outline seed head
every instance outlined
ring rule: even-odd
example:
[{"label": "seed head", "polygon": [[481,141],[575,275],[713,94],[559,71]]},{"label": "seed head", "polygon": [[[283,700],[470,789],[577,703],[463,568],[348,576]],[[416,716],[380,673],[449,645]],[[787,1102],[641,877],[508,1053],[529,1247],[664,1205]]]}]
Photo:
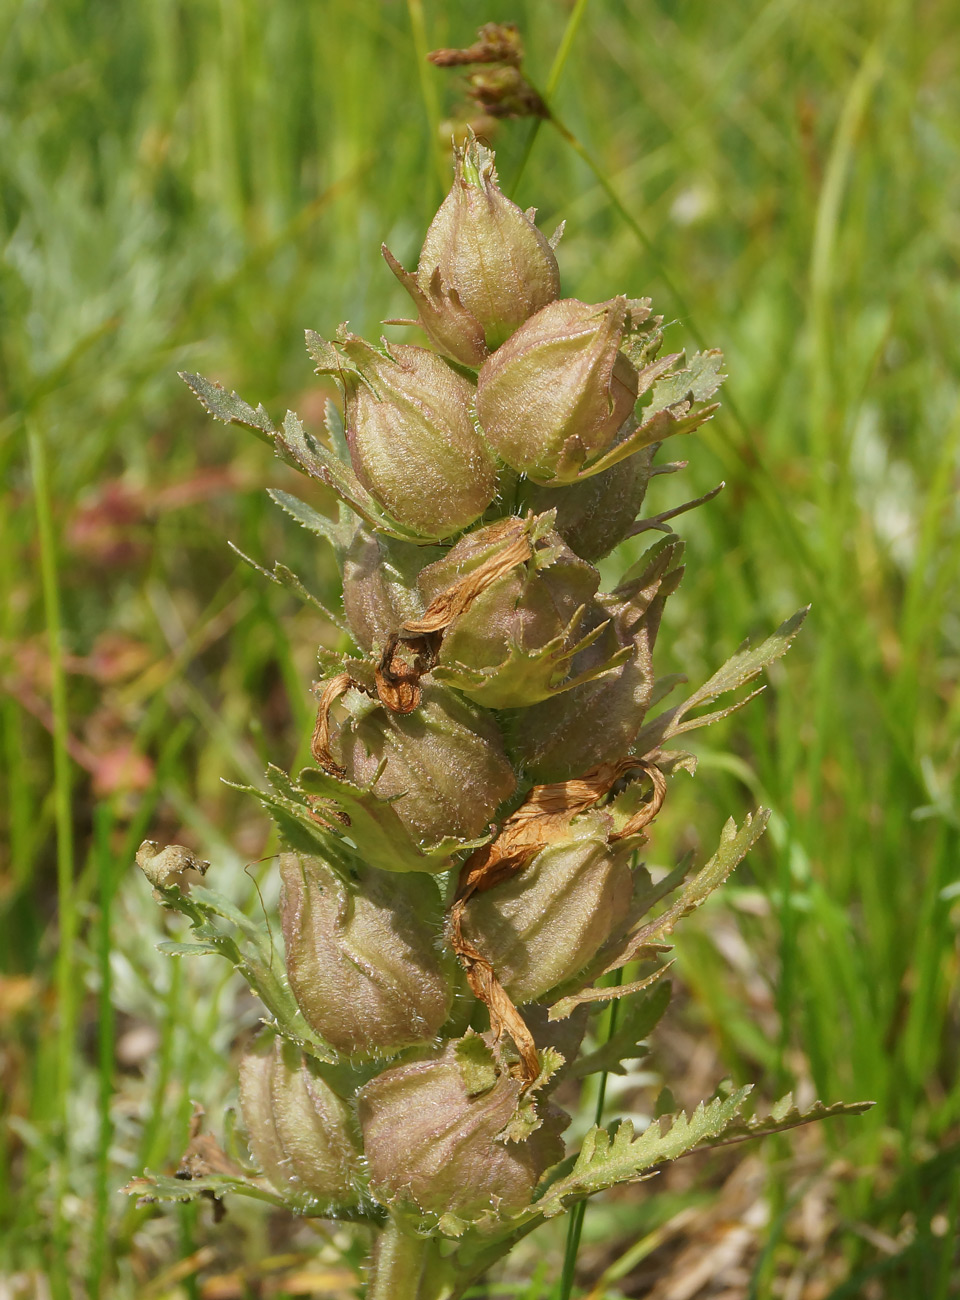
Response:
[{"label": "seed head", "polygon": [[452,1042],[437,1057],[401,1065],[383,1073],[360,1089],[358,1107],[373,1196],[384,1205],[413,1206],[436,1214],[453,1213],[468,1220],[492,1211],[516,1211],[526,1206],[543,1170],[563,1156],[559,1133],[567,1117],[552,1112],[527,1140],[510,1141],[503,1135],[521,1104],[522,1082],[495,1068],[489,1053],[487,1066],[471,1063],[462,1044],[478,1040],[473,1036]]},{"label": "seed head", "polygon": [[316,372],[336,374],[344,386],[346,436],[355,473],[392,519],[426,538],[441,538],[456,533],[476,520],[493,498],[497,482],[494,459],[476,429],[471,414],[474,391],[472,384],[434,353],[423,348],[401,345],[382,351],[346,331],[327,348]]},{"label": "seed head", "polygon": [[632,892],[631,853],[608,846],[609,815],[592,811],[574,820],[568,840],[545,847],[524,870],[496,888],[473,894],[464,911],[464,934],[493,966],[506,991],[517,1005],[535,1001],[581,971],[606,941],[626,924]]}]

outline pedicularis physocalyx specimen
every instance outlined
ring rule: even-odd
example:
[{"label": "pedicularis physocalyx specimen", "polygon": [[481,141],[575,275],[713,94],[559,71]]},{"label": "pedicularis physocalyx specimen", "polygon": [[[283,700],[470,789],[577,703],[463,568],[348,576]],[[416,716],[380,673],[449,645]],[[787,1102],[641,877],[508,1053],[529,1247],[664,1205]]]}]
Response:
[{"label": "pedicularis physocalyx specimen", "polygon": [[[693,695],[647,716],[678,680],[656,681],[651,658],[665,601],[681,580],[682,544],[660,516],[636,522],[651,477],[681,466],[654,462],[662,442],[709,419],[722,377],[720,352],[661,356],[661,321],[647,300],[618,296],[594,305],[563,297],[553,243],[498,188],[492,153],[473,139],[458,153],[455,183],[428,231],[416,272],[383,255],[411,296],[431,347],[372,345],[342,327],[331,341],[307,332],[317,373],[337,377],[343,392],[343,415],[330,406],[326,445],[289,412],[278,430],[264,411],[196,375],[183,377],[215,417],[255,429],[288,462],[338,495],[337,522],[287,493],[273,492],[277,504],[333,547],[344,578],[342,627],[356,648],[343,659],[322,651],[313,765],[292,778],[271,767],[266,790],[254,790],[279,827],[285,979],[257,925],[207,888],[182,886],[182,867],[199,864],[183,849],[145,844],[137,857],[163,903],[188,915],[199,941],[167,946],[175,953],[218,950],[236,963],[264,1004],[267,1026],[240,1062],[240,1102],[250,1157],[225,1154],[207,1136],[192,1143],[177,1180],[151,1176],[135,1186],[153,1200],[238,1190],[310,1214],[365,1220],[375,1231],[368,1295],[392,1300],[453,1298],[533,1227],[604,1187],[642,1178],[656,1165],[714,1141],[783,1129],[837,1108],[798,1113],[788,1099],[765,1118],[744,1117],[748,1089],[723,1094],[671,1122],[590,1130],[578,1155],[566,1157],[561,1135],[569,1119],[552,1098],[561,1079],[623,1068],[666,1008],[665,943],[676,923],[726,878],[764,829],[765,812],[726,826],[717,853],[688,881],[683,867],[655,882],[638,857],[675,773],[694,764],[671,740],[738,707],[708,708],[786,651],[803,611],[756,648],[742,650]],[[651,528],[662,534],[608,594],[594,565],[624,539]],[[614,1037],[598,1043],[591,1016],[614,998],[628,998]],[[279,564],[269,576],[306,595],[300,580]]]}]

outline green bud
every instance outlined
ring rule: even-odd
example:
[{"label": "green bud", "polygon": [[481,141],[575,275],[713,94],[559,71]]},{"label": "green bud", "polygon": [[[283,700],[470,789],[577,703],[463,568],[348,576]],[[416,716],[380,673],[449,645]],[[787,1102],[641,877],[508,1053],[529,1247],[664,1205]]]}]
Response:
[{"label": "green bud", "polygon": [[498,186],[493,153],[472,138],[456,154],[456,173],[453,185],[427,232],[415,276],[405,271],[384,248],[385,259],[418,306],[420,324],[436,348],[468,366],[478,367],[490,351],[500,346],[520,324],[558,296],[560,289],[559,269],[551,246],[524,211],[507,199]]},{"label": "green bud", "polygon": [[307,1022],[338,1051],[351,1056],[384,1055],[433,1038],[450,1013],[456,976],[453,964],[441,949],[442,903],[435,879],[422,873],[390,874],[359,865],[347,880],[319,857],[286,853],[279,860],[282,883],[281,918],[289,983]]},{"label": "green bud", "polygon": [[[590,605],[599,585],[599,572],[572,552],[550,525],[550,515],[530,526],[531,557],[491,583],[445,631],[435,676],[492,708],[520,707],[547,696],[567,675],[570,653],[578,641],[583,608]],[[498,552],[511,544],[516,535],[515,520],[499,521],[464,536],[445,556],[422,569],[417,582],[425,604],[430,602],[460,578],[495,563]]]},{"label": "green bud", "polygon": [[344,698],[345,707],[355,709],[331,743],[331,751],[350,781],[361,787],[373,783],[378,798],[395,800],[391,805],[406,828],[425,847],[450,838],[472,839],[484,832],[498,806],[515,791],[516,778],[504,751],[502,738],[493,716],[447,688],[425,680],[421,706],[409,714],[396,714],[353,691]]},{"label": "green bud", "polygon": [[542,1173],[564,1155],[559,1134],[567,1118],[551,1110],[530,1137],[518,1142],[504,1140],[503,1131],[516,1115],[521,1103],[523,1082],[491,1068],[487,1080],[483,1070],[466,1068],[458,1050],[468,1039],[450,1043],[439,1056],[398,1066],[379,1075],[360,1090],[358,1107],[372,1194],[383,1205],[414,1206],[427,1213],[451,1213],[470,1221],[490,1212],[515,1212],[526,1206]]},{"label": "green bud", "polygon": [[581,971],[607,940],[626,924],[632,895],[631,850],[617,850],[607,845],[607,836],[612,826],[608,814],[592,811],[573,820],[569,839],[544,848],[524,869],[495,888],[474,894],[465,907],[463,933],[492,965],[510,998],[519,1005],[535,1001]]},{"label": "green bud", "polygon": [[402,344],[382,352],[360,338],[344,331],[322,357],[316,373],[335,373],[344,385],[346,437],[355,474],[393,520],[425,538],[439,539],[462,530],[482,514],[497,490],[494,458],[475,428],[471,412],[474,393],[473,385],[438,356],[425,349]]},{"label": "green bud", "polygon": [[361,1172],[361,1157],[350,1108],[319,1076],[314,1065],[294,1045],[269,1030],[261,1035],[240,1063],[240,1103],[252,1153],[270,1183],[300,1209],[340,1209],[356,1205]]},{"label": "green bud", "polygon": [[411,546],[361,527],[346,554],[343,573],[343,599],[346,618],[357,644],[365,651],[382,648],[389,636],[395,632],[405,620],[418,618],[423,613],[423,604],[417,588],[417,578],[420,571],[433,558],[443,553],[436,548]]},{"label": "green bud", "polygon": [[[485,362],[478,377],[477,416],[488,442],[507,464],[539,483],[559,485],[574,480],[584,463],[607,448],[633,411],[638,391],[638,371],[620,350],[625,332],[631,328],[633,304],[623,296],[593,306],[571,298],[550,303],[518,329],[508,342]],[[637,304],[638,314],[648,315],[646,304]]]}]

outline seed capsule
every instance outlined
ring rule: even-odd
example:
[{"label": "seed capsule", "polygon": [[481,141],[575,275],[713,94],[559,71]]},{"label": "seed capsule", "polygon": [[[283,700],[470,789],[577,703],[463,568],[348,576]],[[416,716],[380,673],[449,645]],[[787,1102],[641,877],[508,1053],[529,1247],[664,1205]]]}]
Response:
[{"label": "seed capsule", "polygon": [[426,847],[448,838],[471,839],[483,833],[500,803],[512,794],[517,783],[503,747],[502,737],[492,716],[446,687],[424,681],[421,707],[408,714],[393,713],[358,696],[357,713],[341,726],[330,748],[350,781],[363,787],[376,780],[374,791],[382,799],[396,798],[391,806],[414,837]]},{"label": "seed capsule", "polygon": [[427,232],[415,275],[405,271],[385,248],[383,253],[391,269],[414,299],[419,311],[419,322],[436,348],[468,366],[478,367],[490,351],[500,346],[521,323],[559,296],[559,269],[552,248],[528,215],[503,195],[498,185],[493,154],[473,138],[456,155],[456,173],[453,185]]},{"label": "seed capsule", "polygon": [[648,447],[584,481],[561,487],[532,486],[527,495],[527,505],[535,511],[556,510],[556,530],[577,555],[590,562],[595,562],[605,557],[622,541],[641,509],[651,473],[655,447]]},{"label": "seed capsule", "polygon": [[603,944],[625,924],[632,895],[631,852],[608,847],[609,816],[595,811],[574,820],[569,840],[544,848],[521,872],[491,889],[473,894],[465,909],[463,933],[490,962],[511,999],[519,1005],[535,1001],[582,970]]},{"label": "seed capsule", "polygon": [[571,779],[602,762],[611,761],[629,752],[650,706],[654,684],[652,653],[665,600],[682,578],[682,545],[676,537],[668,537],[651,548],[616,592],[601,602],[610,621],[601,638],[575,658],[572,671],[582,674],[610,659],[618,647],[632,647],[631,658],[603,678],[583,683],[562,694],[504,716],[503,725],[512,757],[536,783],[547,783]]},{"label": "seed capsule", "polygon": [[288,853],[279,858],[283,888],[281,915],[289,983],[307,1022],[338,1051],[351,1056],[384,1055],[433,1038],[450,1013],[456,977],[451,960],[441,950],[442,903],[435,879],[421,873],[390,874],[358,865],[353,878],[347,881],[319,857]]},{"label": "seed capsule", "polygon": [[499,1135],[516,1113],[521,1098],[522,1082],[501,1072],[484,1091],[471,1095],[457,1056],[457,1043],[450,1043],[440,1056],[395,1067],[367,1083],[359,1093],[359,1110],[372,1194],[383,1205],[412,1205],[439,1214],[450,1212],[469,1220],[491,1211],[514,1212],[526,1206],[543,1171],[562,1157],[564,1147],[558,1135],[567,1117],[548,1112],[541,1127],[524,1141],[506,1142]]},{"label": "seed capsule", "polygon": [[[530,559],[515,566],[491,583],[446,630],[440,652],[437,674],[459,690],[493,708],[521,707],[547,695],[567,674],[569,652],[579,639],[579,615],[591,604],[599,585],[599,572],[572,552],[554,530],[534,528]],[[417,584],[426,605],[462,577],[496,563],[498,553],[514,539],[514,519],[488,525],[465,536],[442,558],[423,568]]]},{"label": "seed capsule", "polygon": [[620,296],[605,303],[589,305],[570,298],[550,303],[518,329],[508,342],[485,362],[478,377],[477,415],[487,441],[507,464],[539,483],[558,485],[573,480],[586,461],[605,449],[632,413],[638,390],[638,371],[619,349],[631,321],[631,302]]},{"label": "seed capsule", "polygon": [[300,1050],[271,1031],[266,1031],[243,1057],[240,1067],[240,1104],[253,1155],[275,1189],[303,1208],[315,1208],[318,1203],[329,1208],[343,1208],[357,1204],[361,1173],[359,1145],[352,1116],[346,1103],[326,1084]]},{"label": "seed capsule", "polygon": [[422,568],[443,553],[438,548],[411,546],[361,527],[345,556],[343,576],[344,611],[352,633],[360,647],[366,651],[382,648],[387,639],[407,619],[417,618],[423,611],[423,603],[417,587],[417,577]]},{"label": "seed capsule", "polygon": [[435,354],[423,348],[399,345],[383,353],[355,335],[344,333],[320,355],[317,373],[335,373],[344,385],[346,438],[356,476],[395,521],[425,538],[441,539],[468,526],[487,508],[496,490],[495,461],[476,429],[471,414],[474,391],[471,383]]}]

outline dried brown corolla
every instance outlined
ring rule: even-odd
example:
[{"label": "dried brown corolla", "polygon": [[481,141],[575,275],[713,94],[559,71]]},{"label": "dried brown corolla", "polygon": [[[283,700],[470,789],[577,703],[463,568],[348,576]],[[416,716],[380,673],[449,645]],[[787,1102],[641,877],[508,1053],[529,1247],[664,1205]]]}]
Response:
[{"label": "dried brown corolla", "polygon": [[381,351],[357,336],[343,330],[331,344],[315,339],[312,346],[318,373],[336,375],[344,387],[346,436],[353,468],[360,481],[392,519],[425,539],[438,539],[456,533],[477,519],[493,499],[497,480],[494,460],[472,419],[473,385],[431,350],[401,344]]},{"label": "dried brown corolla", "polygon": [[532,1003],[581,971],[609,939],[618,933],[627,922],[633,887],[630,861],[634,846],[624,849],[607,843],[612,826],[609,814],[593,810],[573,820],[566,839],[543,848],[523,870],[495,888],[473,894],[464,910],[463,934],[492,965],[509,996],[516,1004]]},{"label": "dried brown corolla", "polygon": [[357,1204],[362,1177],[361,1158],[356,1123],[346,1102],[320,1077],[315,1064],[294,1045],[268,1029],[243,1056],[240,1066],[240,1103],[252,1153],[270,1183],[286,1199],[313,1213],[323,1208],[343,1209]]},{"label": "dried brown corolla", "polygon": [[415,275],[405,271],[385,247],[383,253],[391,269],[410,294],[419,310],[419,323],[435,347],[466,366],[478,367],[490,351],[500,346],[521,323],[559,296],[559,268],[550,244],[533,223],[532,216],[507,199],[498,186],[493,154],[474,138],[457,151],[455,180],[451,189],[428,230]]},{"label": "dried brown corolla", "polygon": [[350,873],[335,870],[319,856],[288,853],[279,858],[283,888],[281,915],[289,983],[306,1021],[338,1051],[354,1057],[390,1054],[434,1037],[450,1013],[456,976],[453,964],[441,946],[442,904],[435,878],[421,873],[388,874],[359,863]]},{"label": "dried brown corolla", "polygon": [[649,317],[649,304],[620,296],[599,304],[587,304],[571,298],[552,302],[521,326],[505,344],[483,364],[478,377],[477,415],[486,439],[505,463],[538,483],[559,485],[574,480],[586,462],[606,449],[633,412],[638,392],[638,372],[621,349],[625,336]]},{"label": "dried brown corolla", "polygon": [[506,756],[500,731],[492,715],[449,688],[424,680],[421,705],[410,714],[393,713],[358,691],[348,691],[343,701],[348,716],[332,737],[330,751],[350,782],[359,786],[371,786],[378,798],[391,800],[391,806],[414,840],[428,847],[451,837],[470,840],[485,831],[499,804],[514,792],[516,777]]},{"label": "dried brown corolla", "polygon": [[506,1131],[517,1119],[524,1092],[522,1081],[495,1066],[489,1050],[470,1051],[482,1041],[473,1035],[448,1044],[440,1055],[389,1069],[365,1085],[357,1095],[372,1196],[385,1206],[414,1207],[440,1215],[449,1213],[470,1221],[490,1213],[517,1211],[527,1205],[543,1171],[562,1157],[564,1148],[559,1136],[567,1117],[543,1103],[542,1123],[528,1136],[512,1141]]},{"label": "dried brown corolla", "polygon": [[[580,645],[582,620],[599,586],[599,573],[574,553],[551,527],[551,514],[528,522],[529,559],[515,565],[489,584],[445,630],[434,676],[478,701],[497,709],[524,705],[549,696],[567,677],[571,658]],[[498,555],[515,542],[517,520],[507,519],[476,530],[463,537],[446,555],[422,569],[418,579],[418,588],[426,605],[472,574],[480,574],[498,563]]]}]

